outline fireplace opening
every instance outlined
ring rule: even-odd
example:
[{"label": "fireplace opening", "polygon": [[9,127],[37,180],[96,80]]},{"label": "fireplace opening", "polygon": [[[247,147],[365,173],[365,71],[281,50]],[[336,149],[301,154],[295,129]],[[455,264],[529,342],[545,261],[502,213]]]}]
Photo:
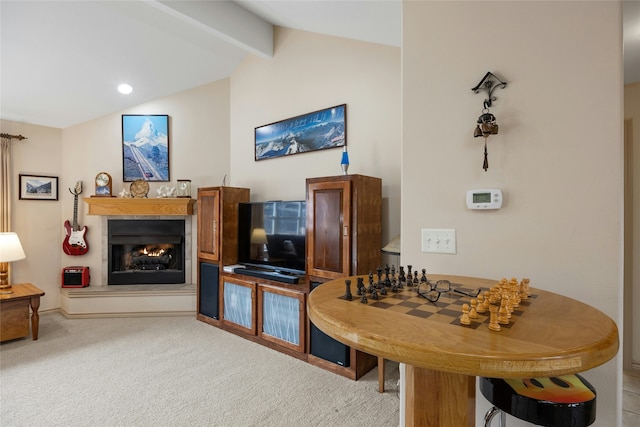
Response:
[{"label": "fireplace opening", "polygon": [[157,284],[179,284],[185,282],[185,220],[108,220],[108,285]]}]

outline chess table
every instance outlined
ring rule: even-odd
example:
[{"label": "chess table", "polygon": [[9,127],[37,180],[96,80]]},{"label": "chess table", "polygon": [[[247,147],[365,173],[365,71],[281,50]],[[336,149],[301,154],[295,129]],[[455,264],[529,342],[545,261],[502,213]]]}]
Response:
[{"label": "chess table", "polygon": [[[475,406],[476,376],[504,378],[548,377],[585,371],[611,360],[619,350],[618,331],[615,322],[599,310],[573,299],[535,288],[530,289],[532,295],[508,325],[497,332],[490,330],[485,315],[466,326],[459,323],[462,305],[473,297],[443,294],[438,301],[442,307],[423,298],[414,299],[411,290],[403,289],[401,299],[390,292],[383,298],[362,303],[356,292],[357,275],[324,283],[309,294],[307,307],[310,320],[321,330],[339,341],[367,353],[406,364],[405,379],[405,426],[475,426]],[[487,290],[496,284],[497,280],[461,276],[429,275],[429,281],[446,280],[463,288]],[[351,280],[352,300],[345,299],[345,279]],[[368,278],[364,277],[364,284],[368,287]],[[411,303],[403,305],[403,299]]]}]

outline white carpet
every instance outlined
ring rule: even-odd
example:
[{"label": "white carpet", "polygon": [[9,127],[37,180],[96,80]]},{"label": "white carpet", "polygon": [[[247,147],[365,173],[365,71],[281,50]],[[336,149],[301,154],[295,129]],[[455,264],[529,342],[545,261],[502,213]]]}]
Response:
[{"label": "white carpet", "polygon": [[2,426],[281,426],[397,426],[399,422],[398,363],[386,362],[386,393],[378,393],[376,368],[358,381],[352,381],[198,321],[190,317],[99,319],[66,319],[57,312],[41,314],[39,340],[21,339],[0,344],[0,422]]}]

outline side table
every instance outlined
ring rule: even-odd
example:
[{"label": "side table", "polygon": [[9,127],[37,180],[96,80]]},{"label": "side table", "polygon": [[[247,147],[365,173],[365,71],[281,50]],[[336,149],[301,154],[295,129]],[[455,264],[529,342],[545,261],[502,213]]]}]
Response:
[{"label": "side table", "polygon": [[8,294],[0,294],[0,342],[14,339],[24,337],[29,335],[29,306],[31,309],[31,324],[32,340],[38,340],[39,316],[38,311],[40,304],[40,297],[46,293],[30,283],[24,283],[22,284],[15,284],[11,286],[12,293]]}]

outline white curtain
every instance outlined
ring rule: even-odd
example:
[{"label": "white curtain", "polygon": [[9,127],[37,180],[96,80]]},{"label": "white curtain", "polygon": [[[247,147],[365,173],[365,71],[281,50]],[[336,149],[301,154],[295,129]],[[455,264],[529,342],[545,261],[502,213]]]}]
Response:
[{"label": "white curtain", "polygon": [[1,145],[0,146],[0,232],[10,231],[10,207],[11,172],[10,168],[11,162],[11,138],[3,136],[0,141]]}]

